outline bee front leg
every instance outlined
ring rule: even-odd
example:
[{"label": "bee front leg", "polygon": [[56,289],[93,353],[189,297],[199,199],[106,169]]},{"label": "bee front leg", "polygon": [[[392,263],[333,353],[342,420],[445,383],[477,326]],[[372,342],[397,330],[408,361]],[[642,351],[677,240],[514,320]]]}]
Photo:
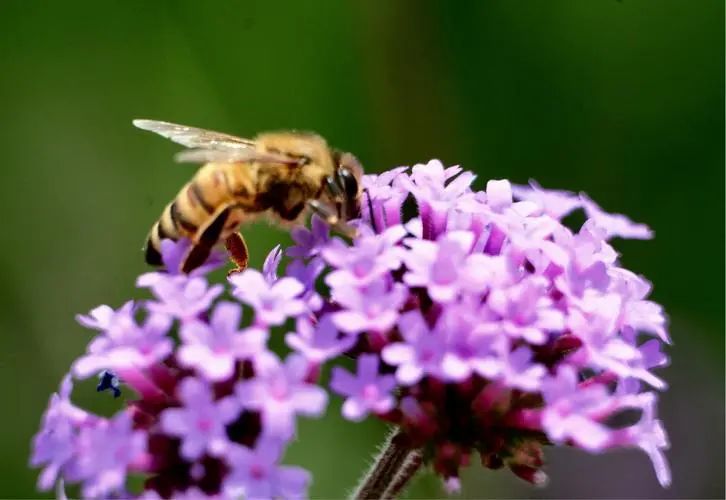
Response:
[{"label": "bee front leg", "polygon": [[355,237],[356,233],[355,229],[341,220],[337,209],[329,205],[316,200],[308,200],[308,205],[312,211],[323,219],[323,220],[337,231],[351,238]]},{"label": "bee front leg", "polygon": [[312,211],[324,220],[328,225],[334,226],[338,224],[340,220],[339,216],[336,209],[329,205],[321,202],[317,200],[308,200],[308,205]]},{"label": "bee front leg", "polygon": [[240,233],[236,232],[228,236],[225,241],[225,245],[231,259],[237,267],[227,272],[227,276],[244,271],[247,268],[249,255],[247,246],[243,237]]}]

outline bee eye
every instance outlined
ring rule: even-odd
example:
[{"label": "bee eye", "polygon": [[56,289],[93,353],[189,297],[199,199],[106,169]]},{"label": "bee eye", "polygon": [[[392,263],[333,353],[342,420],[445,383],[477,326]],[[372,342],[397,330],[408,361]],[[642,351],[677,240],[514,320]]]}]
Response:
[{"label": "bee eye", "polygon": [[358,193],[358,183],[355,177],[348,169],[343,168],[338,171],[338,177],[340,182],[341,182],[347,197],[351,199],[356,197]]}]

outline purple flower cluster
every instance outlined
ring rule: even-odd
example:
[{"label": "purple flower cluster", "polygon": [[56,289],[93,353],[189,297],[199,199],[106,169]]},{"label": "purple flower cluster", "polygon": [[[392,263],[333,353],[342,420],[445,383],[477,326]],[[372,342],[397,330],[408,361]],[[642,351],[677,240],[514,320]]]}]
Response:
[{"label": "purple flower cluster", "polygon": [[[342,417],[355,422],[372,415],[400,427],[412,448],[418,448],[451,490],[457,486],[459,471],[476,451],[486,468],[508,467],[515,475],[538,485],[545,481],[543,445],[569,445],[594,453],[628,446],[646,451],[663,487],[671,482],[664,451],[669,443],[656,411],[657,391],[667,386],[652,370],[669,363],[660,346],[670,342],[662,307],[647,299],[652,285],[619,264],[610,238],[652,238],[649,227],[604,211],[586,196],[529,186],[513,186],[506,180],[488,181],[485,191],[473,191],[474,174],[435,161],[365,177],[356,237],[351,242],[329,235],[329,228],[318,218],[292,231],[293,247],[272,250],[260,272],[250,269],[229,278],[231,301],[219,300],[225,287],[210,284],[205,274],[220,263],[217,255],[190,276],[177,272],[188,243],[161,242],[166,271],[142,274],[137,286],[150,289],[153,299],[113,309],[104,305],[77,319],[82,325],[100,332],[70,370],[77,380],[103,373],[102,386],[118,391],[119,381],[140,396],[110,419],[91,414],[71,403],[71,376],[65,378],[58,394],[53,395],[33,445],[32,465],[43,468],[38,487],[49,490],[58,480],[80,484],[83,497],[138,495],[145,498],[209,497],[304,498],[312,477],[304,469],[279,464],[286,445],[295,437],[297,416],[319,417],[327,407],[327,391],[317,383],[322,365],[345,356],[355,359],[353,369],[333,367],[329,390],[344,398]],[[267,347],[272,328],[295,325],[283,338],[291,352],[282,360]],[[588,220],[574,232],[561,220],[577,208],[583,210]],[[145,474],[144,491],[131,493],[125,489],[128,474]],[[243,327],[243,308],[251,311],[249,319]]]},{"label": "purple flower cluster", "polygon": [[[79,483],[84,499],[139,495],[144,498],[203,498],[207,497],[292,498],[306,497],[311,477],[304,469],[279,464],[285,448],[295,434],[297,415],[320,416],[327,406],[327,393],[315,383],[318,365],[306,356],[293,353],[283,360],[267,348],[270,326],[284,323],[289,317],[308,322],[310,313],[303,297],[304,286],[293,277],[280,278],[250,270],[231,278],[233,295],[253,309],[251,325],[242,327],[243,305],[218,299],[225,287],[209,284],[204,274],[222,261],[215,255],[207,266],[188,276],[176,271],[189,242],[162,242],[162,253],[167,270],[145,274],[138,279],[138,286],[150,289],[153,299],[135,304],[130,302],[116,310],[104,305],[77,319],[82,325],[99,331],[85,354],[75,361],[58,394],[53,394],[41,428],[34,440],[31,464],[44,467],[38,487],[47,491],[61,478],[66,484]],[[84,379],[102,372],[100,389],[127,386],[140,396],[110,418],[104,418],[77,407],[71,402],[72,378]],[[140,473],[146,477],[142,493],[126,491],[127,475]]]},{"label": "purple flower cluster", "polygon": [[[506,180],[488,181],[485,192],[471,190],[474,174],[435,161],[365,177],[358,236],[351,243],[329,236],[315,219],[312,231],[296,230],[297,246],[289,250],[288,274],[299,276],[296,270],[311,266],[329,291],[316,315],[321,334],[330,343],[354,345],[347,353],[358,358],[357,374],[336,367],[330,388],[345,398],[343,417],[356,421],[371,413],[403,428],[413,447],[421,447],[449,486],[458,484],[458,472],[476,450],[486,468],[509,467],[516,475],[536,484],[544,481],[542,446],[561,443],[596,453],[618,447],[641,447],[651,458],[662,486],[670,484],[670,474],[663,452],[669,444],[656,413],[657,392],[667,386],[652,370],[669,362],[660,349],[669,339],[662,307],[647,299],[651,285],[643,278],[620,266],[609,240],[614,237],[649,239],[650,229],[621,215],[608,214],[585,195],[546,190],[533,182],[528,186],[513,186]],[[561,220],[576,209],[583,209],[588,220],[574,232]],[[289,344],[305,356],[316,334],[306,322],[308,341]],[[416,213],[406,216],[406,200],[415,201]]]}]

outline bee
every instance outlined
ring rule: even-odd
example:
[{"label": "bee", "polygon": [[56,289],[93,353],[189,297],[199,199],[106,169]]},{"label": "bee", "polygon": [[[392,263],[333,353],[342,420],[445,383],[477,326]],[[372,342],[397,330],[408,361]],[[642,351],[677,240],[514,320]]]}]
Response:
[{"label": "bee", "polygon": [[203,164],[189,182],[184,185],[173,200],[164,209],[160,218],[152,227],[146,243],[145,258],[148,264],[157,266],[162,264],[160,249],[162,239],[188,238],[193,243],[182,261],[180,271],[189,273],[204,263],[214,246],[223,241],[236,268],[229,273],[245,270],[248,260],[248,249],[239,227],[263,214],[270,214],[275,221],[283,224],[297,222],[310,212],[316,213],[334,228],[350,235],[351,229],[345,223],[359,214],[362,168],[354,155],[331,148],[322,137],[314,133],[290,131],[260,133],[252,140],[218,132],[160,121],[137,119],[132,122],[138,128],[156,133],[188,148],[175,156],[177,161]]}]

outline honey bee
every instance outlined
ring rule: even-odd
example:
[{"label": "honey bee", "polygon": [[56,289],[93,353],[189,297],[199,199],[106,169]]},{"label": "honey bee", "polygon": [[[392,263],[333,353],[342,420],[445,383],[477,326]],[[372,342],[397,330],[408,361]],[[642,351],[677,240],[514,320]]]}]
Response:
[{"label": "honey bee", "polygon": [[247,245],[238,230],[241,224],[267,212],[276,222],[289,223],[298,221],[311,211],[322,217],[327,223],[344,232],[350,232],[347,221],[359,215],[362,168],[354,155],[331,148],[321,136],[313,133],[289,131],[261,133],[252,140],[218,132],[160,121],[139,119],[132,122],[136,127],[156,133],[188,148],[175,156],[177,161],[203,164],[189,182],[183,186],[172,202],[166,206],[160,218],[151,228],[145,248],[146,262],[151,265],[162,265],[160,246],[162,238],[176,240],[185,237],[193,242],[181,265],[181,271],[187,273],[202,265],[216,244],[224,243],[236,268],[230,273],[245,269],[248,261]]}]

